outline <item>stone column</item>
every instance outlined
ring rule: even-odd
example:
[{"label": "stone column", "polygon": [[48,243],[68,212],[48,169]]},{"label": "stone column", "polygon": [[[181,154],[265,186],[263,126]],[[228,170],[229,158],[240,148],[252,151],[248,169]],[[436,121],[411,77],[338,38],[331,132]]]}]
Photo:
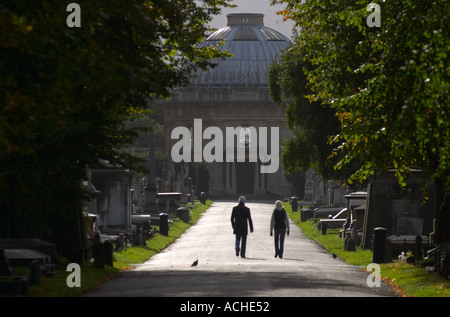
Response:
[{"label": "stone column", "polygon": [[231,162],[231,174],[230,172],[231,179],[231,192],[232,194],[236,194],[237,192],[236,175],[236,164],[235,162]]},{"label": "stone column", "polygon": [[236,177],[235,172],[236,174],[235,167],[235,163],[233,162],[225,162],[226,168],[226,186],[225,193],[228,195],[235,195],[236,193]]},{"label": "stone column", "polygon": [[224,161],[225,175],[225,194],[229,194],[230,192],[231,183],[230,178],[230,163]]},{"label": "stone column", "polygon": [[147,168],[148,168],[149,172],[147,176],[146,184],[144,189],[145,191],[145,203],[143,208],[145,213],[158,213],[158,207],[156,202],[157,198],[157,191],[158,189],[156,185],[155,160],[154,134],[150,132],[149,149],[149,156]]},{"label": "stone column", "polygon": [[262,186],[263,182],[262,182],[264,175],[260,173],[260,161],[258,161],[254,164],[255,166],[255,177],[254,190],[254,194],[259,195],[265,194],[264,193],[264,189]]}]

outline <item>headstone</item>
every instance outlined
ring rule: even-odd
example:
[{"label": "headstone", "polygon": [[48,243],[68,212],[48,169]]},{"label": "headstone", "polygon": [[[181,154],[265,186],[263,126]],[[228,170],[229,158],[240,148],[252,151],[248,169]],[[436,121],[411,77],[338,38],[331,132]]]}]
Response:
[{"label": "headstone", "polygon": [[206,200],[207,196],[205,192],[201,192],[200,197],[200,201],[202,204],[206,204]]},{"label": "headstone", "polygon": [[8,250],[13,249],[31,249],[47,255],[51,257],[51,262],[54,264],[56,269],[59,269],[59,257],[56,250],[56,244],[52,243],[39,239],[33,238],[24,238],[22,239],[0,239],[0,249],[4,249]]},{"label": "headstone", "polygon": [[345,251],[354,252],[356,250],[355,247],[355,241],[351,236],[347,236],[344,241],[344,249]]},{"label": "headstone", "polygon": [[97,268],[104,268],[105,264],[105,259],[104,248],[102,243],[94,243],[92,247],[93,251],[94,263],[94,267]]},{"label": "headstone", "polygon": [[[433,219],[435,218],[436,202],[434,191],[434,185],[431,180],[427,180],[427,185],[423,188],[424,182],[421,171],[416,170],[412,170],[410,175],[406,179],[406,187],[402,189],[398,184],[398,180],[395,176],[395,170],[391,170],[387,173],[382,175],[375,175],[370,178],[367,193],[368,197],[363,225],[362,240],[362,248],[366,249],[371,248],[371,240],[372,228],[380,226],[386,228],[390,235],[415,235],[420,234],[423,236],[429,235],[433,230]],[[399,219],[403,217],[414,218],[417,220],[407,221],[412,219]],[[425,194],[429,199],[423,204]]]},{"label": "headstone", "polygon": [[322,228],[321,226],[321,231],[322,235],[326,235],[327,233],[327,224],[324,222],[322,222],[321,224]]},{"label": "headstone", "polygon": [[119,233],[119,237],[117,241],[117,248],[118,250],[122,250],[125,246],[125,235],[123,233]]},{"label": "headstone", "polygon": [[168,236],[168,229],[169,231],[168,224],[168,214],[164,213],[160,213],[159,215],[160,219],[160,234],[163,235]]},{"label": "headstone", "polygon": [[189,223],[190,219],[190,213],[189,208],[185,207],[181,207],[177,209],[177,217],[181,219],[183,222],[188,223]]},{"label": "headstone", "polygon": [[291,200],[292,212],[296,212],[298,209],[298,198],[296,197],[291,197]]},{"label": "headstone", "polygon": [[386,236],[387,230],[382,227],[378,227],[373,229],[373,258],[372,262],[375,263],[386,263]]},{"label": "headstone", "polygon": [[137,231],[137,233],[138,245],[143,246],[145,245],[145,242],[144,231],[142,227],[139,227]]},{"label": "headstone", "polygon": [[352,231],[351,236],[354,241],[358,241],[358,224],[357,220],[354,220],[351,225]]},{"label": "headstone", "polygon": [[416,263],[416,264],[423,259],[423,254],[422,245],[423,247],[422,241],[422,237],[419,235],[416,236],[415,251],[414,255]]},{"label": "headstone", "polygon": [[9,262],[6,256],[5,251],[4,249],[0,249],[0,276],[9,276],[12,274],[12,270],[9,264]]},{"label": "headstone", "polygon": [[423,218],[407,217],[403,216],[398,219],[397,225],[397,229],[396,234],[399,235],[420,235],[422,234],[423,222]]},{"label": "headstone", "polygon": [[98,228],[121,230],[127,232],[131,231],[132,198],[131,195],[131,178],[132,172],[121,167],[105,163],[103,168],[91,170],[91,182],[96,189],[101,193],[97,198],[97,215],[96,224]]},{"label": "headstone", "polygon": [[39,285],[40,281],[40,265],[38,260],[35,260],[31,262],[29,266],[30,269],[29,282],[31,286],[35,285]]},{"label": "headstone", "polygon": [[104,251],[105,265],[113,267],[113,249],[112,245],[110,241],[106,241],[103,243]]},{"label": "headstone", "polygon": [[313,209],[309,208],[302,208],[301,211],[301,222],[304,222],[311,218],[313,218],[314,213]]}]

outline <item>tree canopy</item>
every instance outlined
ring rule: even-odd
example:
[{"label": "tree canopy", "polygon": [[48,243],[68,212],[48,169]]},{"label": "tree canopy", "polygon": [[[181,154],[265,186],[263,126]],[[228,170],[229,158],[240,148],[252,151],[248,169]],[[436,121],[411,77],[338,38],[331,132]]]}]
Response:
[{"label": "tree canopy", "polygon": [[345,182],[355,168],[352,163],[350,167],[338,170],[334,168],[340,157],[329,158],[334,146],[328,142],[330,136],[340,133],[340,124],[332,108],[325,105],[318,101],[312,101],[307,98],[312,93],[309,87],[305,70],[312,67],[295,48],[288,48],[279,59],[269,67],[269,84],[271,98],[280,106],[286,105],[287,126],[293,133],[293,137],[285,140],[280,158],[287,173],[294,173],[314,168],[319,175],[325,179],[341,180]]},{"label": "tree canopy", "polygon": [[449,50],[450,46],[448,21],[450,17],[450,9],[446,1],[387,1],[378,3],[380,10],[380,27],[374,26],[366,20],[374,12],[369,5],[372,1],[330,1],[326,0],[308,1],[280,0],[273,3],[285,3],[286,9],[282,14],[295,21],[300,32],[292,48],[307,63],[313,66],[304,70],[311,93],[305,96],[311,101],[317,101],[333,110],[340,124],[340,132],[329,136],[334,149],[329,155],[341,157],[335,166],[337,170],[358,160],[361,164],[350,177],[348,181],[363,180],[376,173],[382,173],[393,167],[400,185],[405,185],[405,178],[413,167],[422,170],[425,179],[430,177],[435,181],[438,206],[437,218],[441,225],[438,236],[441,241],[450,240],[450,235],[441,228],[449,225],[450,167],[449,163],[450,135],[450,106],[449,99],[450,75]]},{"label": "tree canopy", "polygon": [[[79,181],[85,177],[86,167],[96,167],[101,159],[126,167],[133,167],[137,159],[121,150],[137,136],[137,131],[124,123],[147,112],[148,100],[168,96],[170,88],[185,83],[190,70],[196,67],[206,67],[225,54],[216,47],[198,47],[208,32],[207,22],[225,6],[229,5],[230,0],[189,0],[171,1],[157,0],[77,1],[81,9],[81,27],[68,27],[66,20],[68,16],[67,3],[56,0],[2,1],[0,8],[0,208],[9,220],[15,217],[28,219],[29,231],[42,235],[51,231],[49,219],[56,215],[70,218],[74,207],[83,196]],[[11,227],[3,228],[3,235],[15,235],[20,228],[10,222]]]}]

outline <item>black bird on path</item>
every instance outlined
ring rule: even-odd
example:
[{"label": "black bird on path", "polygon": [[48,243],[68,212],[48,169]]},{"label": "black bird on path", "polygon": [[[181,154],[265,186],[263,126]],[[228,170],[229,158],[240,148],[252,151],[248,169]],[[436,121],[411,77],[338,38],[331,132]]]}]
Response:
[{"label": "black bird on path", "polygon": [[199,265],[198,264],[198,260],[197,260],[193,262],[191,266],[192,267]]}]

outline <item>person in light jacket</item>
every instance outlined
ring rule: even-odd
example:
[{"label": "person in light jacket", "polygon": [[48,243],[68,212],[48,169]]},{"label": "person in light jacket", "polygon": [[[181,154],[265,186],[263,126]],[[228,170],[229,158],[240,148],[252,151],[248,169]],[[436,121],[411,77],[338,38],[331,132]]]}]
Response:
[{"label": "person in light jacket", "polygon": [[272,214],[270,225],[270,236],[273,236],[273,231],[275,230],[274,242],[275,246],[275,257],[283,258],[284,247],[284,243],[286,232],[289,237],[289,231],[290,229],[288,216],[282,205],[282,202],[278,199],[275,204],[275,208]]},{"label": "person in light jacket", "polygon": [[239,199],[239,204],[232,208],[231,221],[233,232],[236,236],[235,243],[236,257],[240,254],[242,258],[245,258],[246,250],[246,246],[248,231],[248,226],[250,226],[250,232],[253,232],[253,224],[251,216],[250,209],[245,206],[245,197],[241,196]]}]

